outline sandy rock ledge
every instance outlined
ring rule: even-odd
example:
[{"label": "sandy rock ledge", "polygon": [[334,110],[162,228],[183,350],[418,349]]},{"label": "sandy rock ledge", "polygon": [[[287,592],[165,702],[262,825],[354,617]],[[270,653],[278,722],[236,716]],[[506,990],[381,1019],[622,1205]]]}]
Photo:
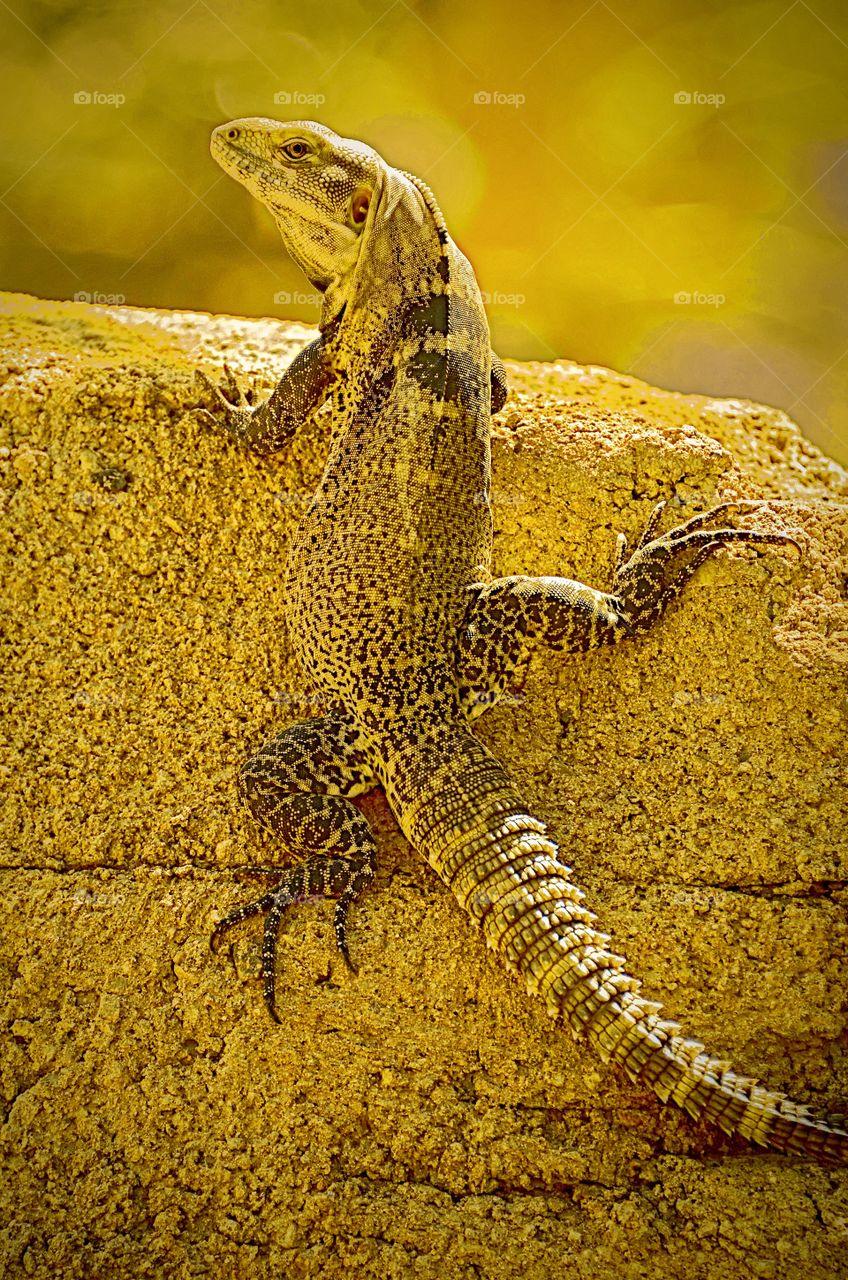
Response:
[{"label": "sandy rock ledge", "polygon": [[[186,420],[195,365],[218,372],[224,360],[264,395],[311,331],[271,321],[84,306],[4,295],[0,399],[5,729],[2,860],[3,1104],[0,1246],[4,1275],[46,1277],[582,1277],[832,1277],[848,1273],[848,1176],[795,1159],[749,1151],[616,1076],[548,1019],[498,963],[427,867],[400,838],[380,795],[363,801],[380,834],[378,883],[351,915],[351,941],[360,977],[348,976],[332,950],[329,903],[294,911],[281,936],[278,979],[286,1026],[272,1027],[260,1001],[258,927],[248,927],[215,959],[207,946],[214,920],[257,887],[235,873],[238,865],[275,854],[236,808],[234,772],[249,750],[316,706],[288,651],[280,579],[288,542],[320,472],[329,423],[321,413],[285,456],[257,461]],[[638,643],[579,659],[534,657],[510,701],[481,720],[479,731],[553,830],[607,932],[671,1015],[746,1072],[831,1110],[848,1101],[846,874],[848,870],[848,475],[816,451],[783,413],[753,404],[668,393],[600,368],[511,365],[512,397],[494,425],[496,567],[609,582],[617,530],[637,535],[657,498],[669,498],[674,522],[727,496],[764,496],[775,501],[749,522],[804,529],[806,553],[728,551],[704,568],[656,633]]]}]

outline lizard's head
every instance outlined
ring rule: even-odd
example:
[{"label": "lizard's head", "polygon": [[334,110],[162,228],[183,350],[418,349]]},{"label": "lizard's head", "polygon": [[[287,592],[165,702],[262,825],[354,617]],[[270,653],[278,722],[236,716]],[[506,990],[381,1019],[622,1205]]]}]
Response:
[{"label": "lizard's head", "polygon": [[361,239],[394,172],[368,145],[339,136],[320,124],[304,121],[284,123],[264,118],[243,118],[221,125],[212,132],[211,153],[219,164],[270,209],[276,221],[287,249],[314,286],[323,292],[346,277],[358,259]]}]

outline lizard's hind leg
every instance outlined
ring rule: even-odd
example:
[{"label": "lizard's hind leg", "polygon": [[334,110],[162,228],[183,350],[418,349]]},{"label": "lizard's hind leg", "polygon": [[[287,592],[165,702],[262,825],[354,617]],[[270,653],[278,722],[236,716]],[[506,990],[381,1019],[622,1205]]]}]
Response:
[{"label": "lizard's hind leg", "polygon": [[347,907],[373,880],[375,844],[367,819],[349,799],[370,789],[377,784],[358,747],[356,729],[339,719],[325,716],[294,725],[269,742],[242,767],[239,783],[240,794],[252,817],[280,838],[286,851],[304,856],[304,860],[294,867],[247,867],[248,871],[277,877],[276,886],[260,898],[231,912],[216,924],[210,943],[215,951],[225,930],[254,915],[267,912],[262,955],[263,992],[273,1020],[280,1021],[275,1004],[275,965],[277,936],[282,915],[289,906],[310,898],[323,897],[336,900],[334,927],[338,948],[350,968],[346,936]]}]

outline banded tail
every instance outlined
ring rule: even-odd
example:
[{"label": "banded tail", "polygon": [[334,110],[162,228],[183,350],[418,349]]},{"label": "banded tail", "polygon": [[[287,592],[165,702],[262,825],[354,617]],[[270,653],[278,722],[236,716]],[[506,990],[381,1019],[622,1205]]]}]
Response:
[{"label": "banded tail", "polygon": [[696,1119],[704,1116],[729,1134],[738,1134],[761,1145],[830,1162],[848,1158],[848,1131],[843,1115],[820,1113],[733,1071],[728,1062],[711,1057],[700,1043],[681,1035],[679,1025],[660,1018],[660,1006],[640,995],[640,982],[627,973],[625,959],[608,950],[609,938],[594,928],[595,915],[583,905],[583,892],[574,885],[544,824],[526,811],[501,766],[471,734],[462,731],[446,734],[439,744],[403,748],[393,757],[387,789],[407,837],[425,856],[471,916],[481,924],[489,945],[525,978],[528,990],[544,999],[552,1016],[564,1016],[576,1036],[583,1032],[604,1059],[621,1066],[633,1081],[648,1084],[663,1102],[674,1101]]}]

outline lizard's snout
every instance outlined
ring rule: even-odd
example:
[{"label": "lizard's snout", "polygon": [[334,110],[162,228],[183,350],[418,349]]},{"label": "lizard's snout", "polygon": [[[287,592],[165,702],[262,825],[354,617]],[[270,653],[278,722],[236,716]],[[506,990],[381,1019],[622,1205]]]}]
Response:
[{"label": "lizard's snout", "polygon": [[213,159],[228,172],[241,180],[241,175],[252,170],[252,153],[253,149],[250,145],[250,131],[237,122],[228,122],[213,129],[210,139],[210,149]]},{"label": "lizard's snout", "polygon": [[212,132],[212,143],[232,142],[237,141],[242,135],[243,130],[236,125],[231,123],[227,123],[215,127]]},{"label": "lizard's snout", "polygon": [[210,140],[210,148],[214,154],[226,148],[228,144],[231,144],[238,141],[242,135],[242,131],[237,125],[227,123],[218,126],[213,129]]}]

